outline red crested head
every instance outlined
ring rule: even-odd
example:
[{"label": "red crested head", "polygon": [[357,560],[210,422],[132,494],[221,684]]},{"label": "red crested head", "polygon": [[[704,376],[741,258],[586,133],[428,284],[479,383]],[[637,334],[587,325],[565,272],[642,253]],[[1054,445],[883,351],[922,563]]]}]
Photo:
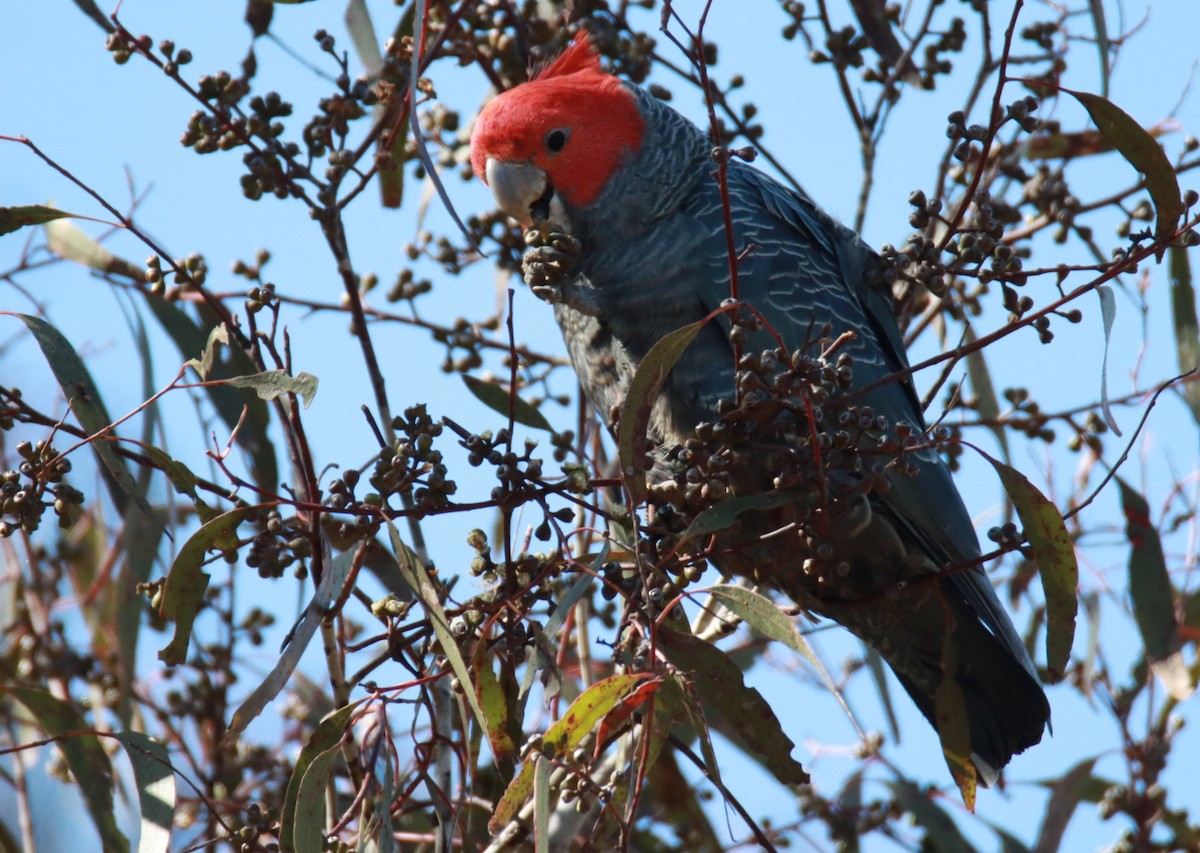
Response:
[{"label": "red crested head", "polygon": [[487,166],[489,159],[500,163],[527,164],[543,172],[552,186],[571,206],[582,207],[594,202],[627,155],[639,149],[645,126],[633,93],[616,78],[604,72],[585,32],[581,32],[560,56],[535,74],[534,78],[501,94],[484,107],[475,125],[471,142],[472,169],[481,180],[488,183]]}]

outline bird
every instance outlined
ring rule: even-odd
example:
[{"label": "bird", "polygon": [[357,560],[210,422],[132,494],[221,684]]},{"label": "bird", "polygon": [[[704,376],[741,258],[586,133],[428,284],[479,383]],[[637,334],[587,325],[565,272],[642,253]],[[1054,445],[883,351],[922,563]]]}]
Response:
[{"label": "bird", "polygon": [[[840,623],[881,655],[929,723],[942,733],[937,694],[945,678],[961,689],[972,766],[983,785],[993,785],[1013,756],[1040,742],[1051,715],[1037,669],[981,565],[979,539],[947,465],[929,437],[895,312],[886,266],[877,253],[800,191],[785,186],[741,158],[724,156],[724,185],[716,178],[723,153],[695,124],[650,92],[605,71],[586,31],[581,29],[558,57],[488,102],[475,120],[470,143],[471,170],[489,187],[498,209],[526,228],[525,280],[552,308],[582,390],[603,419],[619,411],[639,366],[664,335],[707,319],[657,390],[647,428],[655,460],[648,473],[653,494],[687,498],[706,493],[710,505],[739,495],[751,501],[736,525],[717,534],[713,560],[721,570],[774,586],[811,614]],[[713,449],[713,436],[743,436],[728,452]],[[773,500],[750,496],[774,489]]]}]

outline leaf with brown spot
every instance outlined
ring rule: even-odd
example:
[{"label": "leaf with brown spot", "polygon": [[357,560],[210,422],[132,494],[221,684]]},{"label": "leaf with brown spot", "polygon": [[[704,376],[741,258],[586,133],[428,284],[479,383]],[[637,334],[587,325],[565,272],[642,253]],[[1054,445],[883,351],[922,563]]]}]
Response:
[{"label": "leaf with brown spot", "polygon": [[784,785],[808,784],[810,775],[790,756],[794,745],[784,732],[772,708],[757,690],[746,685],[740,668],[720,649],[691,635],[662,627],[658,631],[659,647],[679,669],[689,674],[699,696],[713,709],[718,712],[747,749],[757,755],[767,769]]},{"label": "leaf with brown spot", "polygon": [[977,449],[979,453],[993,465],[1021,521],[1041,578],[1047,613],[1047,631],[1046,642],[1047,666],[1052,682],[1061,680],[1068,664],[1074,636],[1078,606],[1078,564],[1073,545],[1060,512],[1023,474]]}]

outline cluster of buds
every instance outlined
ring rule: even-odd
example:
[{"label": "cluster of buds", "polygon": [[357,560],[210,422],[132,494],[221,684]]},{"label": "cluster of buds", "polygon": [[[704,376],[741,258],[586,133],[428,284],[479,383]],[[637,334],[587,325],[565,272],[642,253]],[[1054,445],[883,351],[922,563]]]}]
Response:
[{"label": "cluster of buds", "polygon": [[63,480],[71,470],[71,461],[60,456],[57,450],[44,439],[34,443],[24,440],[17,445],[17,451],[23,460],[16,469],[0,472],[0,538],[10,537],[19,530],[30,534],[39,528],[45,509],[52,507],[62,528],[70,527],[85,496]]}]

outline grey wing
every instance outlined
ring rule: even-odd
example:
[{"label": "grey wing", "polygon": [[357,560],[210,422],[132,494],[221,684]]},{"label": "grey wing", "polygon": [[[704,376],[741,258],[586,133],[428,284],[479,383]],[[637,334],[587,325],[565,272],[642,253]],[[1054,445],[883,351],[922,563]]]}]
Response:
[{"label": "grey wing", "polygon": [[[762,311],[791,348],[828,322],[834,336],[849,330],[858,336],[845,347],[854,355],[854,385],[862,387],[909,367],[902,338],[894,317],[890,292],[867,283],[877,256],[855,235],[823,212],[810,200],[782,186],[760,172],[740,165],[730,169],[730,188],[735,234],[739,245],[756,244],[739,269],[741,296]],[[967,562],[981,554],[974,527],[945,463],[932,451],[915,454],[916,477],[892,475],[890,492],[877,499],[883,509],[904,527],[940,567]],[[984,623],[1036,679],[1036,671],[982,567],[948,578]],[[919,399],[909,378],[886,382],[864,395],[861,401],[893,423],[903,421],[924,428]]]}]

